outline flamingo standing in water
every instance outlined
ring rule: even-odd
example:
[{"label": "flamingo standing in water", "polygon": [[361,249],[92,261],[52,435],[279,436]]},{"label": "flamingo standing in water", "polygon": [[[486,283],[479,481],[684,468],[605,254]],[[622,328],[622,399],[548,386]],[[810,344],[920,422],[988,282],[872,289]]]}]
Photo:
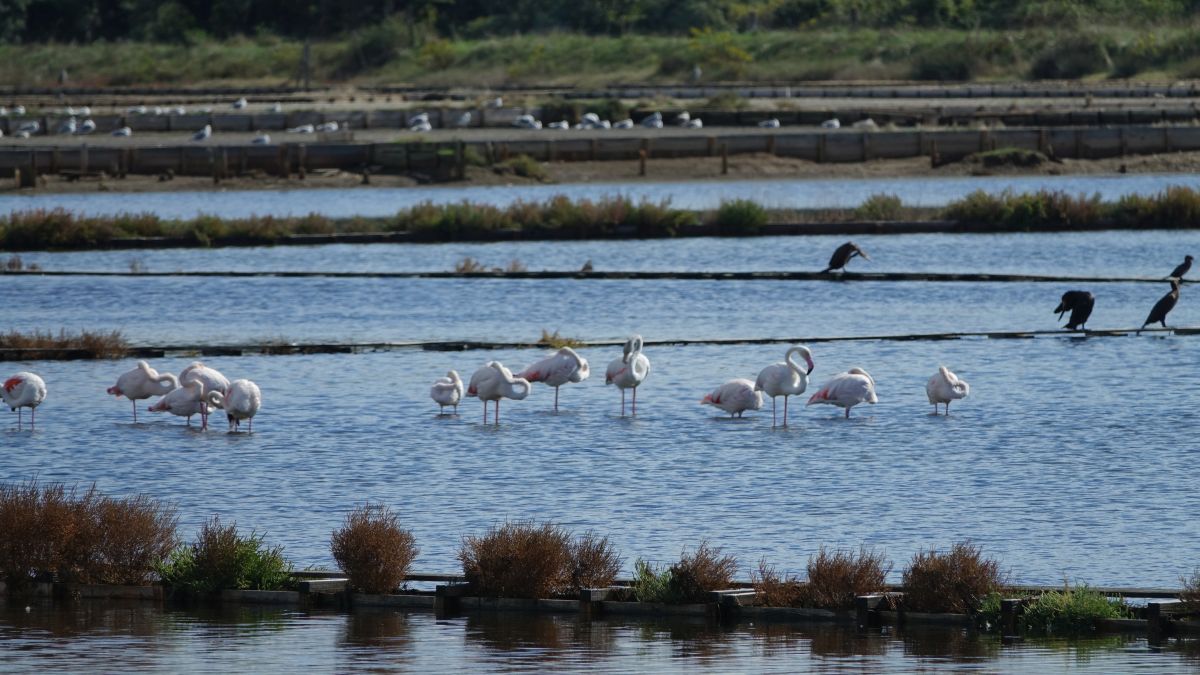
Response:
[{"label": "flamingo standing in water", "polygon": [[578,383],[588,378],[590,374],[589,363],[569,347],[563,347],[553,354],[531,365],[516,376],[532,382],[542,382],[547,385],[555,388],[555,398],[554,411],[558,411],[559,387],[570,382]]},{"label": "flamingo standing in water", "polygon": [[261,406],[261,391],[257,384],[247,379],[239,379],[232,382],[225,391],[210,391],[205,398],[206,402],[223,409],[226,413],[230,434],[239,430],[241,420],[248,420],[248,433],[252,433],[252,421]]},{"label": "flamingo standing in water", "polygon": [[171,373],[160,373],[153,368],[144,360],[139,360],[134,368],[120,375],[115,385],[107,389],[107,393],[119,397],[123,395],[130,399],[133,410],[133,422],[137,423],[136,408],[137,401],[154,396],[162,396],[179,387],[179,379]]},{"label": "flamingo standing in water", "polygon": [[454,406],[454,415],[457,415],[457,406],[464,394],[464,385],[458,373],[454,370],[450,370],[445,377],[438,378],[433,384],[430,391],[431,398],[439,404],[439,415],[444,414],[444,406]]},{"label": "flamingo standing in water", "polygon": [[[794,346],[787,350],[784,361],[767,366],[759,374],[755,384],[755,389],[764,393],[772,398],[773,428],[776,424],[776,397],[783,396],[785,401],[783,427],[787,426],[789,396],[802,394],[807,389],[808,377],[814,367],[811,351],[805,346]],[[797,362],[792,359],[793,354],[801,354],[807,365],[807,370],[802,369]]]},{"label": "flamingo standing in water", "polygon": [[44,380],[36,374],[22,371],[17,373],[6,380],[0,390],[0,394],[5,404],[18,413],[18,429],[22,428],[22,413],[21,408],[28,406],[31,410],[31,430],[35,429],[36,419],[36,408],[45,400],[47,389]]},{"label": "flamingo standing in water", "polygon": [[494,421],[498,426],[499,420],[499,403],[501,398],[509,398],[515,400],[524,400],[531,391],[531,385],[528,380],[520,377],[514,377],[510,370],[497,361],[490,361],[483,367],[477,370],[470,379],[466,392],[466,396],[478,397],[484,404],[484,424],[487,424],[487,401],[495,401],[495,412]]},{"label": "flamingo standing in water", "polygon": [[621,416],[625,415],[625,389],[633,389],[631,414],[636,416],[636,397],[637,387],[647,378],[650,368],[650,363],[647,357],[642,353],[643,339],[641,335],[634,335],[625,342],[622,356],[610,362],[606,370],[605,385],[614,384],[620,389],[622,398],[621,407]]},{"label": "flamingo standing in water", "polygon": [[969,384],[950,371],[944,366],[939,366],[938,372],[931,376],[926,385],[926,391],[929,402],[935,405],[935,415],[938,414],[938,404],[943,402],[946,406],[946,413],[948,417],[948,411],[951,400],[961,399],[967,396],[970,390]]},{"label": "flamingo standing in water", "polygon": [[872,404],[877,403],[874,380],[866,371],[855,366],[844,373],[836,375],[824,384],[809,400],[807,405],[818,404],[829,404],[845,408],[845,417],[849,419],[851,407],[864,402]]},{"label": "flamingo standing in water", "polygon": [[186,417],[188,426],[192,415],[201,414],[202,420],[202,430],[207,428],[207,416],[203,411],[206,388],[203,381],[196,379],[181,384],[181,386],[169,392],[153,404],[148,407],[148,412],[167,412],[177,416]]},{"label": "flamingo standing in water", "polygon": [[[229,388],[230,382],[228,378],[218,371],[206,365],[199,361],[195,361],[188,365],[179,375],[179,383],[185,384],[195,381],[199,381],[204,385],[202,393],[215,391],[224,392]],[[202,417],[202,427],[207,428],[208,407],[209,402],[201,396],[199,413]]]},{"label": "flamingo standing in water", "polygon": [[763,405],[762,392],[755,389],[754,383],[747,379],[739,378],[727,382],[718,387],[702,399],[701,404],[709,404],[719,408],[729,413],[731,417],[742,417],[745,410],[759,410]]}]

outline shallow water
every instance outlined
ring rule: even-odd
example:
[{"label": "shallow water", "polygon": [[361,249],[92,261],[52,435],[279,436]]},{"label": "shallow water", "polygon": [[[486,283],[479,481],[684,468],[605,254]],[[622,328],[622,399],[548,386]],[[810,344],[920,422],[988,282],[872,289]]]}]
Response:
[{"label": "shallow water", "polygon": [[0,670],[63,672],[106,672],[111,671],[221,673],[245,670],[249,662],[257,672],[641,672],[882,673],[905,672],[1042,672],[1066,670],[1085,673],[1180,672],[1196,667],[1200,655],[1194,642],[1169,642],[1163,647],[1150,647],[1144,639],[1124,635],[1074,640],[1043,639],[1002,646],[998,637],[953,630],[891,630],[879,635],[860,635],[845,627],[744,624],[722,626],[704,621],[674,620],[643,621],[612,618],[581,622],[577,617],[487,613],[440,619],[425,611],[369,611],[341,614],[246,608],[194,611],[174,611],[82,603],[66,609],[41,606],[0,608],[0,639],[9,648]]},{"label": "shallow water", "polygon": [[334,189],[137,193],[67,193],[0,196],[0,211],[62,208],[90,215],[151,212],[167,218],[189,218],[201,214],[230,217],[301,215],[316,213],[332,217],[385,216],[424,202],[439,204],[466,202],[504,206],[517,201],[544,201],[561,194],[575,200],[625,196],[635,201],[668,202],[676,208],[700,210],[717,208],[724,200],[749,199],[771,209],[855,208],[875,194],[893,194],[901,197],[905,205],[916,207],[939,207],[979,190],[995,194],[1006,190],[1022,193],[1050,190],[1088,196],[1098,194],[1108,202],[1128,194],[1155,194],[1170,186],[1200,187],[1200,176],[1193,174],[1129,174],[1123,175],[940,177],[810,180],[806,179],[617,183],[502,186]]}]

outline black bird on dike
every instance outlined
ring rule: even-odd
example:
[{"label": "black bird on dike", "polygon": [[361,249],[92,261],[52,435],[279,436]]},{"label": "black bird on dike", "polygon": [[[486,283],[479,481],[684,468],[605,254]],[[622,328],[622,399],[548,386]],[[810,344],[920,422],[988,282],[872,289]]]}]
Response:
[{"label": "black bird on dike", "polygon": [[1064,293],[1060,302],[1054,311],[1059,315],[1057,319],[1061,320],[1064,313],[1070,311],[1071,315],[1065,328],[1069,330],[1076,330],[1083,329],[1094,308],[1095,300],[1093,293],[1080,290],[1072,290]]},{"label": "black bird on dike", "polygon": [[869,256],[853,242],[846,242],[837,248],[830,259],[829,266],[821,273],[826,273],[838,269],[843,269],[854,256],[858,255],[862,257],[866,260],[870,260]]},{"label": "black bird on dike", "polygon": [[1192,265],[1193,256],[1189,255],[1186,255],[1183,262],[1176,267],[1167,278],[1174,278],[1182,280],[1183,276],[1189,271]]},{"label": "black bird on dike", "polygon": [[1180,283],[1178,279],[1171,278],[1171,284],[1172,290],[1157,301],[1143,325],[1143,329],[1148,325],[1157,322],[1161,323],[1163,328],[1167,328],[1165,320],[1168,314],[1175,306],[1180,296]]}]

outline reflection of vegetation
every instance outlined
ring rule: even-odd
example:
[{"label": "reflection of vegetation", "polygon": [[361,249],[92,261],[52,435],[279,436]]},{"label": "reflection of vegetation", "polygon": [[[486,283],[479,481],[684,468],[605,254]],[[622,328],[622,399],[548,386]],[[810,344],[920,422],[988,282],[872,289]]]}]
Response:
[{"label": "reflection of vegetation", "polygon": [[369,608],[357,608],[348,615],[346,627],[342,641],[346,644],[358,647],[375,647],[396,650],[409,644],[411,640],[410,614],[402,611],[388,610],[373,610]]}]

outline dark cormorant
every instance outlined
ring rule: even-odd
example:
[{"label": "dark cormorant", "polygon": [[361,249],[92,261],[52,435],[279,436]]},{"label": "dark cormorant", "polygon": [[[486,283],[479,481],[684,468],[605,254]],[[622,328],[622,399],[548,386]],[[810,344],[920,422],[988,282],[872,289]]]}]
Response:
[{"label": "dark cormorant", "polygon": [[1189,271],[1192,265],[1193,256],[1189,255],[1186,255],[1183,262],[1176,267],[1167,278],[1176,278],[1182,280],[1183,276]]},{"label": "dark cormorant", "polygon": [[853,242],[846,242],[837,248],[830,259],[829,266],[822,273],[829,272],[836,269],[841,269],[845,267],[853,256],[860,255],[865,259],[870,260],[869,256]]},{"label": "dark cormorant", "polygon": [[1073,290],[1064,293],[1059,304],[1054,311],[1059,314],[1060,321],[1064,313],[1070,311],[1070,318],[1065,328],[1072,330],[1083,329],[1094,307],[1095,299],[1092,293],[1079,290]]},{"label": "dark cormorant", "polygon": [[1171,279],[1171,284],[1172,290],[1157,301],[1147,318],[1142,327],[1143,328],[1150,324],[1157,322],[1161,323],[1162,327],[1166,329],[1165,319],[1168,314],[1175,306],[1180,296],[1180,283],[1178,279]]}]

